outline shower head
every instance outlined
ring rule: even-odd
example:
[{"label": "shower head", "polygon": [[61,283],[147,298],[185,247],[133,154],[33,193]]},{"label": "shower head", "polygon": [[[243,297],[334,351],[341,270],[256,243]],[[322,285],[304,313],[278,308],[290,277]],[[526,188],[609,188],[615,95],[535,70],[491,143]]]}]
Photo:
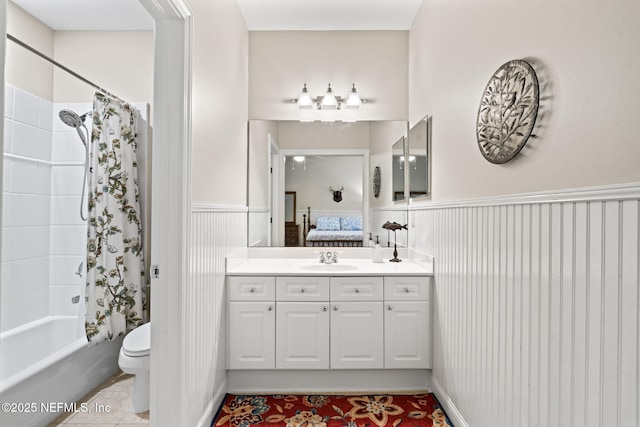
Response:
[{"label": "shower head", "polygon": [[75,128],[79,128],[83,123],[84,117],[80,117],[78,114],[71,110],[64,109],[59,111],[59,116],[63,123],[71,127]]},{"label": "shower head", "polygon": [[80,128],[83,128],[88,132],[84,123],[85,117],[91,113],[86,113],[80,116],[75,112],[71,110],[64,109],[59,111],[59,116],[62,122],[71,127],[75,128],[82,142],[85,147],[87,146],[87,142],[85,136],[82,132]]}]

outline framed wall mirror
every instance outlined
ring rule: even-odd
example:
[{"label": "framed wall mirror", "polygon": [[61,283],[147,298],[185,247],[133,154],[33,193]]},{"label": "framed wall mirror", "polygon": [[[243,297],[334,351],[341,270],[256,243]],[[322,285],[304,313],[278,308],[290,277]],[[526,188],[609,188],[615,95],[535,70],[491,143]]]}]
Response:
[{"label": "framed wall mirror", "polygon": [[392,145],[392,184],[393,186],[392,201],[397,202],[405,200],[405,173],[406,169],[405,160],[405,142],[406,138],[403,136]]},{"label": "framed wall mirror", "polygon": [[426,198],[430,197],[431,193],[431,116],[426,116],[409,129],[408,145],[408,158],[406,164],[409,174],[409,199],[415,199]]}]

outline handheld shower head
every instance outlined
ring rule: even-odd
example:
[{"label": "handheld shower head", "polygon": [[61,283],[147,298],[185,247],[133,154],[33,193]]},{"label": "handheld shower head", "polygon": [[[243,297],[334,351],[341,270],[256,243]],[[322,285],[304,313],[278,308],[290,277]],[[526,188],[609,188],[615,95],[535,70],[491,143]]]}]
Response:
[{"label": "handheld shower head", "polygon": [[59,116],[63,123],[71,127],[75,128],[79,128],[83,123],[83,119],[78,114],[71,110],[64,109],[59,111]]},{"label": "handheld shower head", "polygon": [[70,127],[75,128],[82,142],[85,147],[87,146],[87,142],[85,136],[82,132],[80,128],[82,127],[86,130],[84,123],[85,117],[90,113],[86,113],[80,116],[75,112],[71,110],[64,109],[59,111],[59,116],[62,122]]}]

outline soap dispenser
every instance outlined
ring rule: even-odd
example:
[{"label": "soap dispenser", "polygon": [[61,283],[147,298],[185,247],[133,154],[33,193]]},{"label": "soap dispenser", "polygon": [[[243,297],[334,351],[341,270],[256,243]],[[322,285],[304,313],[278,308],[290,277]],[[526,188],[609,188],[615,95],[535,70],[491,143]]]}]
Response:
[{"label": "soap dispenser", "polygon": [[372,233],[366,233],[369,235],[368,246],[370,247],[374,247],[374,243],[372,237]]},{"label": "soap dispenser", "polygon": [[382,247],[377,243],[376,243],[373,249],[373,259],[372,259],[374,263],[382,263],[383,261]]}]

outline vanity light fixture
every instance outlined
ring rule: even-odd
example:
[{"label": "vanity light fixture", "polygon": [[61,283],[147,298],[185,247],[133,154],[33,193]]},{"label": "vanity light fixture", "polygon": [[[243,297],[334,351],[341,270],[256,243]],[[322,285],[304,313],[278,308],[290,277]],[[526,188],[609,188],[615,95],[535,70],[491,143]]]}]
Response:
[{"label": "vanity light fixture", "polygon": [[299,97],[296,101],[299,109],[310,109],[314,108],[314,101],[309,94],[305,83],[303,87],[302,91]]},{"label": "vanity light fixture", "polygon": [[355,87],[355,84],[353,84],[352,89],[349,93],[346,100],[346,107],[349,108],[360,108],[363,102],[358,93]]},{"label": "vanity light fixture", "polygon": [[305,82],[300,95],[297,99],[291,99],[290,103],[296,103],[299,109],[332,110],[339,110],[347,108],[352,109],[360,108],[362,104],[368,102],[368,100],[361,98],[354,84],[352,84],[352,88],[348,95],[344,98],[335,95],[330,83],[324,95],[316,98],[310,96]]}]

